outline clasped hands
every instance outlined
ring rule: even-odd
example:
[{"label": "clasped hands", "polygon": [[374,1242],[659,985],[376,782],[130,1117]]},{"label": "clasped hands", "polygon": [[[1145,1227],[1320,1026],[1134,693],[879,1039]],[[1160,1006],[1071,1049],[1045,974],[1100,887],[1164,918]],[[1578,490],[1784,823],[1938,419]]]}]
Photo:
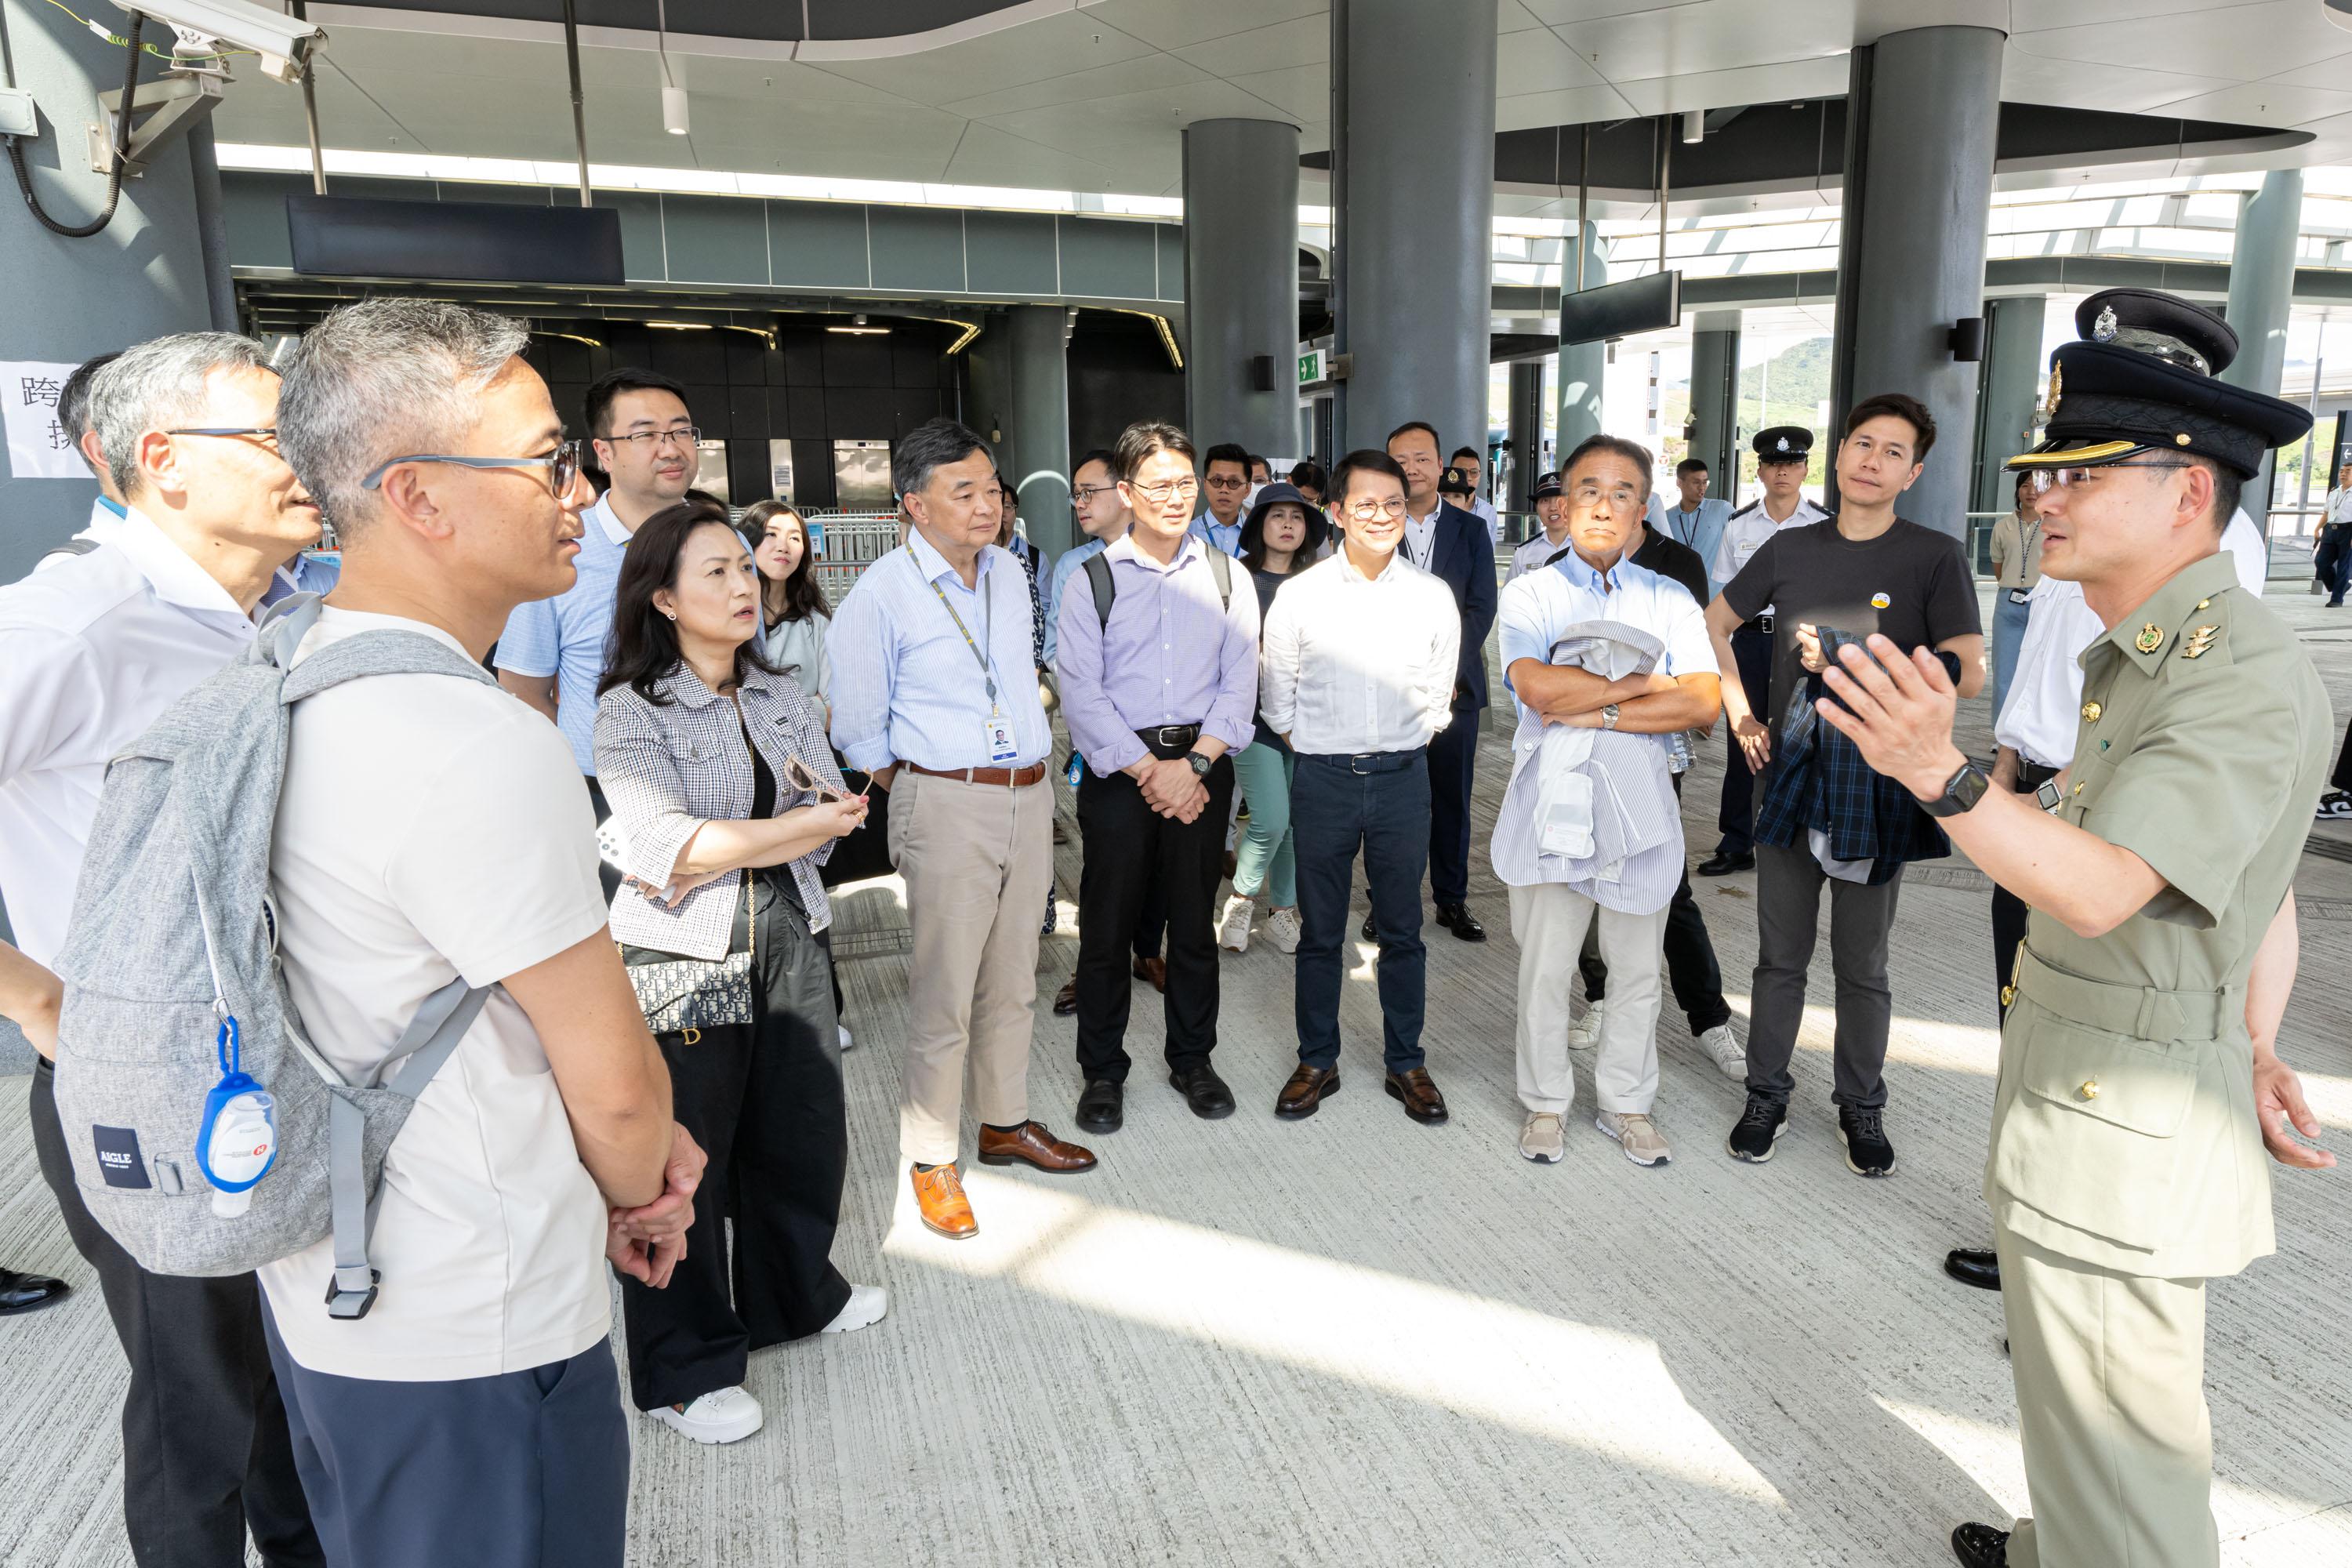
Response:
[{"label": "clasped hands", "polygon": [[1162,759],[1145,757],[1129,771],[1137,782],[1145,801],[1157,814],[1188,825],[1196,819],[1208,803],[1209,794],[1205,782],[1196,775],[1186,758]]},{"label": "clasped hands", "polygon": [[664,1173],[664,1190],[653,1202],[635,1208],[609,1208],[606,1258],[623,1273],[652,1288],[664,1289],[669,1283],[677,1263],[687,1256],[687,1233],[694,1219],[693,1200],[704,1173],[709,1157],[682,1125],[674,1124],[672,1147]]}]

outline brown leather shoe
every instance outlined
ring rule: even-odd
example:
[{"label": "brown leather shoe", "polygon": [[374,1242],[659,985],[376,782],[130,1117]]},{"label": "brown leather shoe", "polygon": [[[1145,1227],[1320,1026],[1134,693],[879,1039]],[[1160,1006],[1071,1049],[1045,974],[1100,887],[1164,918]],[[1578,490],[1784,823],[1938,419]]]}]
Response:
[{"label": "brown leather shoe", "polygon": [[1067,1016],[1075,1014],[1077,1007],[1076,984],[1074,977],[1059,989],[1053,999],[1052,1011],[1056,1016]]},{"label": "brown leather shoe", "polygon": [[922,1222],[932,1231],[951,1239],[966,1239],[977,1234],[976,1218],[962,1187],[955,1164],[940,1164],[927,1173],[910,1166],[910,1175]]},{"label": "brown leather shoe", "polygon": [[1164,994],[1167,984],[1167,966],[1164,959],[1159,957],[1135,958],[1132,963],[1132,973],[1136,978],[1146,980],[1152,984],[1155,990]]},{"label": "brown leather shoe", "polygon": [[1448,1111],[1443,1097],[1425,1068],[1416,1068],[1403,1074],[1388,1074],[1385,1080],[1386,1092],[1400,1101],[1410,1117],[1423,1123],[1433,1124],[1448,1120]]},{"label": "brown leather shoe", "polygon": [[982,1163],[998,1166],[1020,1161],[1049,1173],[1076,1173],[1091,1169],[1097,1163],[1095,1154],[1082,1146],[1056,1139],[1043,1124],[1032,1119],[1012,1132],[1003,1132],[983,1124],[979,1131],[978,1152]]},{"label": "brown leather shoe", "polygon": [[1301,1119],[1313,1115],[1325,1097],[1339,1090],[1340,1084],[1337,1068],[1318,1068],[1302,1063],[1294,1071],[1278,1094],[1276,1115],[1287,1119]]}]

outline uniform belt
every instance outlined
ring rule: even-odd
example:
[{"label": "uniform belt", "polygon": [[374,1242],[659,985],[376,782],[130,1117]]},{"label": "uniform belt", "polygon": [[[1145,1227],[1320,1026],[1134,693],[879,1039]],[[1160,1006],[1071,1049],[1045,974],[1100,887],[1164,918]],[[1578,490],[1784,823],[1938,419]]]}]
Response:
[{"label": "uniform belt", "polygon": [[1202,727],[1198,723],[1158,726],[1138,729],[1135,732],[1160,760],[1173,760],[1190,750],[1202,732]]},{"label": "uniform belt", "polygon": [[2017,779],[2017,793],[2026,794],[2037,791],[2042,784],[2055,778],[2060,770],[2031,761],[2020,755]]},{"label": "uniform belt", "polygon": [[998,767],[978,767],[957,770],[940,770],[908,762],[904,766],[911,773],[978,784],[1023,788],[1039,782],[1045,777],[1045,766],[1040,763],[1015,769]]},{"label": "uniform belt", "polygon": [[1768,613],[1754,617],[1743,623],[1737,629],[1743,632],[1753,632],[1769,636],[1774,630],[1774,615]]},{"label": "uniform belt", "polygon": [[2021,943],[2019,952],[2019,994],[2063,1020],[2147,1042],[2221,1039],[2244,1015],[2244,992],[2240,986],[2210,991],[2168,991],[2095,980],[2055,968]]}]

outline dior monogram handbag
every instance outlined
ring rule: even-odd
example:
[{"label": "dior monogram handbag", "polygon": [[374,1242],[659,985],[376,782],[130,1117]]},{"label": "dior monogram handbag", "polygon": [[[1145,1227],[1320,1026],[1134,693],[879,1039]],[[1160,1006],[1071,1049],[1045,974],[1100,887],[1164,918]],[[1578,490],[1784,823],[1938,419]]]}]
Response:
[{"label": "dior monogram handbag", "polygon": [[[752,935],[745,952],[730,952],[718,961],[677,957],[628,964],[626,970],[649,1029],[656,1035],[684,1033],[691,1045],[701,1029],[753,1023],[752,969],[756,945],[756,921],[747,922]],[[749,905],[751,876],[743,873],[744,899]]]}]

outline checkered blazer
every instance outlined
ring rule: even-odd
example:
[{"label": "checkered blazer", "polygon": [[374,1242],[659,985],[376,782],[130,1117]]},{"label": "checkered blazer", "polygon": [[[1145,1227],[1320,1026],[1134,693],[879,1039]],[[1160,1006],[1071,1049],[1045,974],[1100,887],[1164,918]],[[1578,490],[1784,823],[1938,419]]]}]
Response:
[{"label": "checkered blazer", "polygon": [[[625,871],[650,888],[667,885],[680,851],[705,820],[741,820],[750,815],[755,788],[751,758],[742,741],[747,731],[775,781],[775,814],[814,801],[790,784],[787,762],[794,756],[831,789],[845,790],[820,719],[794,680],[746,666],[736,705],[713,693],[683,661],[655,688],[667,701],[657,705],[624,684],[600,698],[594,731],[597,776],[625,845]],[[694,889],[674,910],[625,883],[612,904],[611,933],[622,942],[709,961],[724,956],[741,891],[741,871],[730,871]],[[813,932],[830,923],[829,903],[816,871],[833,852],[830,841],[788,864]]]}]

